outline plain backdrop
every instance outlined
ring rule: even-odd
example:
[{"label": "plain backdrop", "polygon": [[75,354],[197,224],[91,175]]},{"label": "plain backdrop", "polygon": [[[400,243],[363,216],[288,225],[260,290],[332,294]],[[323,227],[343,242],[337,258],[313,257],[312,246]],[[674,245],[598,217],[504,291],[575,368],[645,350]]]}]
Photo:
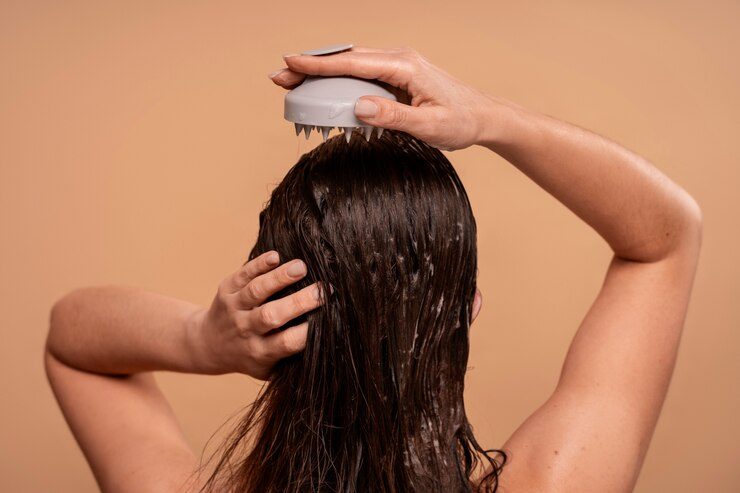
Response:
[{"label": "plain backdrop", "polygon": [[[377,47],[411,46],[454,75],[483,90],[603,134],[646,157],[696,197],[706,216],[704,248],[674,378],[636,492],[740,492],[740,397],[740,263],[738,256],[740,101],[740,4],[737,0],[621,2],[565,1],[354,2],[325,0],[319,2],[5,1],[0,1],[0,372],[2,384],[0,411],[0,490],[11,492],[92,492],[97,486],[49,390],[42,367],[42,351],[52,302],[75,287],[108,283],[136,286],[204,304],[210,303],[218,282],[241,265],[255,238],[258,213],[272,189],[298,157],[321,141],[297,139],[282,115],[282,93],[266,75],[283,65],[280,55],[340,42]],[[495,448],[552,392],[568,343],[600,285],[610,254],[604,243],[578,219],[496,155],[476,147],[448,154],[467,188],[478,222],[483,310],[474,327],[465,402],[481,443]],[[200,451],[215,429],[251,401],[260,384],[238,374],[220,377],[162,374],[158,377],[195,449]]]}]

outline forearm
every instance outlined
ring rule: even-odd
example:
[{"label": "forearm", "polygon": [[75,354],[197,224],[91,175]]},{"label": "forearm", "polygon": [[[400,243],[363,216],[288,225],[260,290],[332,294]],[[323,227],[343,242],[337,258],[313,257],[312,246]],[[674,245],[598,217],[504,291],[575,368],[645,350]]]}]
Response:
[{"label": "forearm", "polygon": [[197,332],[194,325],[201,307],[190,303],[156,294],[125,287],[106,286],[75,290],[58,301],[52,309],[47,346],[47,351],[60,361],[71,367],[89,372],[109,374],[130,374],[145,371],[164,370],[201,373]]},{"label": "forearm", "polygon": [[609,244],[618,257],[629,260],[648,262],[662,259],[681,247],[698,223],[698,208],[690,196],[644,159],[613,142],[586,130],[535,112],[531,112],[499,98],[489,98],[488,104],[483,106],[486,114],[480,143],[505,158],[595,229]]}]

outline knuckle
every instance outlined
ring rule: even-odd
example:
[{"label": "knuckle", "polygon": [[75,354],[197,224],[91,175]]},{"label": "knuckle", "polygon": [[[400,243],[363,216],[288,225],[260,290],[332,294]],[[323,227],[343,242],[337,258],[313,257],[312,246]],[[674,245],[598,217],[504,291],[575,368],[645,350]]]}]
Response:
[{"label": "knuckle", "polygon": [[421,57],[418,52],[411,48],[406,47],[402,49],[401,53],[401,57],[407,65],[411,65],[419,61]]},{"label": "knuckle", "polygon": [[294,283],[295,279],[291,277],[288,273],[288,268],[286,267],[277,272],[273,280],[273,284],[277,287],[283,287]]},{"label": "knuckle", "polygon": [[265,364],[271,364],[276,361],[285,357],[286,353],[284,348],[282,335],[281,335],[264,347],[263,362]]},{"label": "knuckle", "polygon": [[283,344],[283,349],[286,354],[294,354],[300,351],[305,348],[306,342],[306,335],[305,331],[295,330],[291,330],[283,333],[284,337]]},{"label": "knuckle", "polygon": [[356,69],[356,66],[352,57],[347,57],[345,61],[344,72],[347,74],[353,74],[355,69]]},{"label": "knuckle", "polygon": [[247,343],[247,350],[250,356],[256,361],[260,363],[263,363],[267,356],[265,347],[259,340],[255,339],[250,339]]},{"label": "knuckle", "polygon": [[225,279],[219,283],[216,294],[216,297],[219,301],[224,302],[227,296],[228,292],[227,293],[228,290],[227,285],[228,281],[229,280]]},{"label": "knuckle", "polygon": [[257,269],[260,273],[264,272],[268,272],[274,268],[274,265],[270,263],[271,255],[270,257],[269,252],[266,252],[261,255],[255,259],[255,264],[258,266]]},{"label": "knuckle", "polygon": [[250,325],[247,317],[241,316],[238,311],[235,310],[231,312],[230,316],[234,326],[241,335],[245,335],[249,331]]},{"label": "knuckle", "polygon": [[393,126],[402,127],[406,121],[407,117],[407,113],[397,106],[393,106],[391,110],[390,109],[389,120]]},{"label": "knuckle", "polygon": [[415,61],[411,59],[406,56],[404,56],[394,64],[393,71],[393,77],[402,80],[409,80],[413,76],[416,71],[416,66]]},{"label": "knuckle", "polygon": [[261,307],[260,312],[259,318],[261,323],[269,327],[274,327],[279,326],[277,318],[272,307],[267,305]]},{"label": "knuckle", "polygon": [[315,63],[314,67],[316,75],[329,75],[331,72],[331,68],[327,65],[326,60],[320,57],[315,57],[317,58],[310,60]]},{"label": "knuckle", "polygon": [[426,119],[421,125],[420,132],[426,135],[435,135],[440,133],[444,131],[444,129],[451,128],[447,125],[449,124],[445,117],[437,117],[435,118]]},{"label": "knuckle", "polygon": [[249,278],[250,264],[245,264],[247,265],[243,266],[238,270],[237,275],[237,281],[241,283],[246,284]]},{"label": "knuckle", "polygon": [[309,306],[304,296],[294,296],[292,302],[294,310],[297,314],[303,313],[309,309]]},{"label": "knuckle", "polygon": [[280,336],[276,342],[277,349],[281,354],[285,354],[292,353],[296,343],[295,338],[291,331],[280,333]]},{"label": "knuckle", "polygon": [[257,283],[251,282],[245,287],[245,291],[248,298],[252,300],[256,300],[261,299],[262,290]]}]

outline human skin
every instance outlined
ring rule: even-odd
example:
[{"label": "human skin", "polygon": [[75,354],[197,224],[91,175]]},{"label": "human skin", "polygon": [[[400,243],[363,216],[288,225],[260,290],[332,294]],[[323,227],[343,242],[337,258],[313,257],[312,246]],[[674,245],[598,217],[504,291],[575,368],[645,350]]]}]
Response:
[{"label": "human skin", "polygon": [[[503,446],[511,457],[500,478],[502,492],[624,492],[633,490],[670,383],[701,244],[701,212],[693,199],[643,158],[594,133],[475,90],[435,66],[413,50],[356,49],[325,57],[285,56],[286,67],[270,75],[274,83],[286,88],[295,87],[306,75],[348,75],[384,81],[407,95],[408,105],[379,98],[362,98],[355,108],[357,116],[370,125],[405,131],[442,149],[459,149],[478,144],[500,155],[579,216],[605,239],[614,252],[601,290],[571,342],[557,387],[549,399],[529,416]],[[277,334],[268,332],[321,303],[320,286],[313,285],[289,297],[262,305],[269,295],[304,276],[289,277],[287,264],[276,268],[268,252],[223,281],[210,309],[150,293],[113,286],[73,291],[53,307],[46,356],[47,371],[57,399],[103,490],[108,491],[138,491],[197,488],[197,482],[188,481],[198,464],[149,371],[163,369],[206,374],[240,372],[266,379],[273,364],[284,356],[300,351],[305,343],[305,325]],[[227,354],[218,364],[212,354]]]}]

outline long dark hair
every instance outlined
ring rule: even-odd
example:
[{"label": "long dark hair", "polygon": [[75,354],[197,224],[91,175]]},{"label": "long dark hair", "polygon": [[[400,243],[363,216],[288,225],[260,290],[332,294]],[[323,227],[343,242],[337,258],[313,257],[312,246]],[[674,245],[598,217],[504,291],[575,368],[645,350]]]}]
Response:
[{"label": "long dark hair", "polygon": [[357,135],[347,144],[341,136],[333,138],[302,157],[273,192],[260,218],[260,231],[250,259],[266,251],[276,249],[284,262],[300,257],[308,266],[307,278],[274,296],[281,297],[319,280],[329,288],[325,305],[304,317],[310,322],[305,352],[278,362],[271,378],[225,444],[219,462],[205,489],[220,491],[271,492],[423,492],[494,491],[505,456],[502,451],[485,451],[475,440],[464,409],[463,392],[468,353],[472,303],[476,287],[476,225],[465,190],[453,168],[441,152],[404,133],[386,131],[380,139],[365,140]]}]

